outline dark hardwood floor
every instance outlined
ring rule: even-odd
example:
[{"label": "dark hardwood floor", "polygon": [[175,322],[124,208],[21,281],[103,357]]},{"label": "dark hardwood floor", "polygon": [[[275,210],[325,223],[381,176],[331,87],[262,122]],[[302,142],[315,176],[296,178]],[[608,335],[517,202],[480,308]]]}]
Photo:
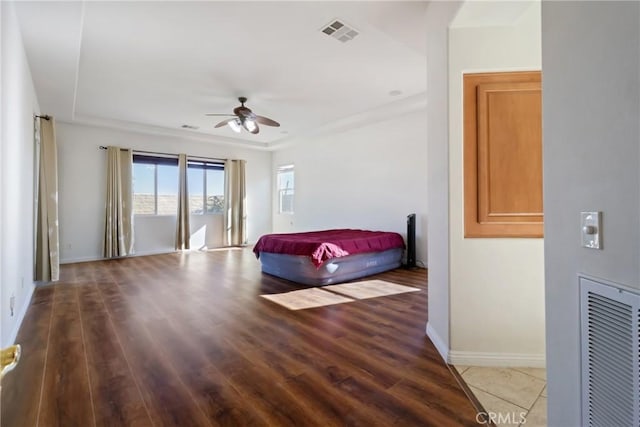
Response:
[{"label": "dark hardwood floor", "polygon": [[292,312],[258,296],[300,288],[297,284],[261,274],[259,263],[248,248],[201,253],[173,254],[64,265],[59,283],[37,289],[17,339],[23,345],[23,357],[18,367],[2,380],[1,427],[26,426],[214,426],[218,425],[319,426],[361,425],[372,426],[436,426],[459,425],[477,426],[475,410],[425,334],[427,313],[426,270],[397,270],[374,276],[383,280],[422,288],[422,291]]}]

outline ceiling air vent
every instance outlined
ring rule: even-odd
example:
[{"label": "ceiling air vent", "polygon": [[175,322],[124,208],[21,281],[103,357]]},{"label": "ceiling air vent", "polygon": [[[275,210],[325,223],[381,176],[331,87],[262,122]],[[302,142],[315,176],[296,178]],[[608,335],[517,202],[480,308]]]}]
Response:
[{"label": "ceiling air vent", "polygon": [[321,29],[322,32],[342,42],[346,42],[350,41],[356,37],[360,33],[352,27],[346,24],[342,20],[335,19]]}]

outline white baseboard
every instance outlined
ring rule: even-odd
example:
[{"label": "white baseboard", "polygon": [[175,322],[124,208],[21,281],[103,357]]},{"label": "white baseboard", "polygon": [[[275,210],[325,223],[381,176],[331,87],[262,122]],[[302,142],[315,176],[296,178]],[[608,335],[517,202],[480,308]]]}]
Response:
[{"label": "white baseboard", "polygon": [[546,364],[545,355],[541,354],[504,353],[492,353],[478,352],[456,351],[449,351],[449,363],[454,365],[471,366],[502,367],[522,367],[545,368]]},{"label": "white baseboard", "polygon": [[29,287],[28,292],[23,305],[19,310],[16,317],[16,321],[7,342],[2,343],[2,348],[14,344],[17,338],[18,333],[31,302],[35,288],[33,284]]},{"label": "white baseboard", "polygon": [[137,257],[144,256],[157,255],[175,253],[180,252],[174,249],[159,249],[161,250],[156,250],[140,252],[136,252],[129,255],[127,256],[130,257]]},{"label": "white baseboard", "polygon": [[[92,256],[87,257],[81,257],[71,258],[65,259],[60,261],[60,264],[65,264],[86,262],[107,260],[107,258]],[[129,255],[126,257],[135,257],[165,254],[178,252],[174,250],[169,250],[165,249],[165,250],[152,251],[142,252],[137,252]]]},{"label": "white baseboard", "polygon": [[[107,260],[107,258],[92,256],[86,257],[67,258],[60,260],[60,264],[66,264],[86,262]],[[177,253],[178,251],[171,249],[161,249],[161,250],[138,252],[134,253],[127,256],[127,257],[137,257],[155,255],[168,254],[173,253]],[[195,249],[188,250],[185,252],[197,252],[201,249],[193,248]],[[248,243],[240,247],[247,247],[253,245],[252,243]],[[213,249],[227,249],[230,247],[218,247],[216,248],[210,248]]]},{"label": "white baseboard", "polygon": [[65,264],[77,263],[84,262],[88,262],[101,260],[104,258],[91,256],[89,257],[81,257],[71,258],[61,259],[59,263],[62,265]]},{"label": "white baseboard", "polygon": [[427,336],[429,337],[439,353],[445,362],[448,363],[449,355],[449,347],[431,325],[428,321],[426,331]]}]

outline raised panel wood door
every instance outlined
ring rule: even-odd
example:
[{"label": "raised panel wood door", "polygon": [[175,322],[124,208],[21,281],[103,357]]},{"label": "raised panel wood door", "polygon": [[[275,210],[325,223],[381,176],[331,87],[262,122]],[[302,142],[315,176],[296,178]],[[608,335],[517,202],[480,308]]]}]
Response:
[{"label": "raised panel wood door", "polygon": [[465,237],[543,237],[542,176],[541,101],[541,89],[540,72],[498,73],[468,74],[464,76],[464,115]]}]

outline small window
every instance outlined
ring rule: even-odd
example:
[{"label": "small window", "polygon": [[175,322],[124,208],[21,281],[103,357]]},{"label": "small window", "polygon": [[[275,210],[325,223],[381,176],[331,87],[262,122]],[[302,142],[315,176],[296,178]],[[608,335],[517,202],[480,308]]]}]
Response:
[{"label": "small window", "polygon": [[195,160],[189,160],[187,172],[188,176],[188,186],[190,209],[191,214],[222,214],[224,210],[224,164],[215,162]]},{"label": "small window", "polygon": [[149,156],[134,154],[133,159],[133,210],[136,215],[177,215],[178,175],[178,158]]},{"label": "small window", "polygon": [[286,165],[278,168],[277,173],[277,185],[279,213],[294,214],[294,165]]}]

